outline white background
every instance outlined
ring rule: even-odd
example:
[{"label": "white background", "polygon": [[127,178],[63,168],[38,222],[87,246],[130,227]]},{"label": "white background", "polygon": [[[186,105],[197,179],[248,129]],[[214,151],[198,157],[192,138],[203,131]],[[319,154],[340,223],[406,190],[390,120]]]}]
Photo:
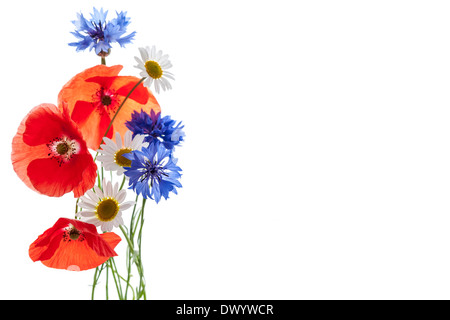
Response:
[{"label": "white background", "polygon": [[[13,171],[10,158],[12,139],[21,120],[33,106],[46,102],[55,104],[59,90],[73,75],[100,62],[93,52],[78,53],[66,44],[74,41],[72,21],[80,11],[89,16],[93,3],[112,12],[125,10],[132,19],[129,29],[138,31],[135,42],[124,50],[116,45],[106,64],[124,64],[123,75],[139,75],[133,58],[139,46],[154,45],[170,55],[176,80],[172,90],[156,95],[164,114],[185,122],[186,142],[176,153],[184,174],[179,195],[147,207],[143,248],[149,299],[448,299],[450,295],[450,150],[450,3],[446,1],[51,1],[5,1],[0,4],[1,57],[1,166],[0,299],[89,299],[93,271],[75,272],[50,269],[29,259],[28,246],[60,217],[73,218],[75,200],[72,193],[56,199],[40,195],[27,188]],[[104,296],[104,282],[100,284],[98,298]],[[115,250],[124,256],[124,241]]]}]

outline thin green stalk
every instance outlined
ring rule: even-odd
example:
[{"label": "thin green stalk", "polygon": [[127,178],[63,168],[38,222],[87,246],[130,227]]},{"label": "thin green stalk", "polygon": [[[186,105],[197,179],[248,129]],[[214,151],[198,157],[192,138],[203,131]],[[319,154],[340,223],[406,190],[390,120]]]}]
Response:
[{"label": "thin green stalk", "polygon": [[[136,197],[135,202],[131,216],[130,222],[130,226],[129,233],[130,231],[129,237],[131,242],[133,243],[134,241],[134,236],[133,227],[136,210],[136,205],[137,207],[139,195],[137,193]],[[127,247],[127,280],[128,285],[131,277],[131,267],[132,263],[131,262],[133,255],[133,254],[130,249],[130,247]],[[127,288],[125,292],[125,300],[127,299],[128,287],[127,285]],[[133,291],[133,297],[135,297],[134,291],[132,286],[130,286]],[[127,233],[128,235],[128,231],[127,229]],[[124,179],[125,181],[125,176]]]},{"label": "thin green stalk", "polygon": [[119,275],[120,278],[127,283],[127,290],[125,292],[125,300],[127,300],[127,295],[128,287],[130,287],[132,291],[133,295],[133,300],[135,300],[135,292],[132,286],[129,281],[129,279],[127,280],[123,278],[123,277]]},{"label": "thin green stalk", "polygon": [[95,272],[94,277],[92,288],[91,299],[94,300],[94,296],[95,286],[96,286],[102,272],[104,268],[104,264],[100,265],[102,266],[96,267],[96,268]]},{"label": "thin green stalk", "polygon": [[[140,288],[139,292],[143,291],[144,297],[144,299],[146,299],[145,290],[145,286],[143,282],[144,277],[142,265],[140,255],[140,251],[138,257],[134,257],[135,259],[135,264],[139,274],[140,278],[140,283],[139,288]],[[132,255],[135,256],[136,252],[134,248],[134,246],[125,230],[123,226],[119,226],[127,242]],[[138,295],[138,300],[140,296],[141,295]]]},{"label": "thin green stalk", "polygon": [[78,207],[79,197],[76,202],[75,209],[75,219],[77,219]]},{"label": "thin green stalk", "polygon": [[126,180],[126,176],[124,174],[123,180],[120,186],[119,191],[122,190],[123,187]]},{"label": "thin green stalk", "polygon": [[119,227],[121,230],[128,244],[129,248],[133,251],[134,251],[134,247],[133,244],[130,239],[126,231],[122,225],[119,226]]},{"label": "thin green stalk", "polygon": [[96,267],[94,277],[94,279],[92,287],[91,296],[91,300],[94,300],[94,295],[95,287],[97,283],[98,279],[97,275],[98,273],[99,267]]},{"label": "thin green stalk", "polygon": [[115,263],[114,258],[111,257],[107,262],[108,263],[110,268],[111,268],[111,272],[116,286],[118,296],[120,300],[123,300],[121,283],[120,282],[120,276],[117,270],[117,267]]},{"label": "thin green stalk", "polygon": [[108,287],[109,281],[109,267],[107,263],[106,264],[106,281],[105,288],[106,300],[109,300],[109,291]]},{"label": "thin green stalk", "polygon": [[141,246],[142,242],[142,230],[144,222],[144,210],[146,202],[146,198],[143,198],[141,211],[140,216],[140,227],[137,240],[138,244],[138,263],[140,267],[140,274],[139,272],[140,277],[139,288],[139,292],[144,295],[144,300],[146,300],[146,296],[145,283],[144,273],[142,261],[142,250]]}]

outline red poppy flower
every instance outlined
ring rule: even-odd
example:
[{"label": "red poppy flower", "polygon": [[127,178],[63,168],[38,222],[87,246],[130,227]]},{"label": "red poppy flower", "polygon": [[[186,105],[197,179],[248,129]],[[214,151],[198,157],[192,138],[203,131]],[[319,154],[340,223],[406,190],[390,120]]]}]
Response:
[{"label": "red poppy flower", "polygon": [[68,115],[68,111],[61,112],[54,104],[41,104],[31,110],[27,116],[23,119],[12,142],[12,161],[13,167],[18,176],[28,187],[42,194],[54,197],[59,197],[73,190],[75,197],[80,197],[95,184],[97,166],[94,162],[80,131]]},{"label": "red poppy flower", "polygon": [[92,224],[76,220],[64,218],[60,218],[54,225],[42,234],[30,245],[29,252],[30,258],[34,261],[40,261],[47,267],[77,271],[85,270],[94,268],[104,263],[111,257],[117,255],[114,249],[121,240],[117,234],[110,232],[99,234],[95,226]]},{"label": "red poppy flower", "polygon": [[[110,67],[103,65],[99,65],[94,67],[87,69],[73,77],[62,89],[59,94],[58,99],[60,104],[63,102],[67,103],[72,120],[76,122],[80,128],[88,147],[94,150],[98,149],[109,125],[119,107],[134,86],[141,80],[132,76],[117,76],[123,67],[120,65]],[[131,114],[135,111],[143,110],[150,113],[152,109],[156,113],[160,112],[160,106],[151,92],[141,84],[134,91],[125,103],[116,117],[113,124],[108,131],[107,137],[111,138],[114,132],[119,132],[123,137],[127,129],[124,122],[131,120]]]}]

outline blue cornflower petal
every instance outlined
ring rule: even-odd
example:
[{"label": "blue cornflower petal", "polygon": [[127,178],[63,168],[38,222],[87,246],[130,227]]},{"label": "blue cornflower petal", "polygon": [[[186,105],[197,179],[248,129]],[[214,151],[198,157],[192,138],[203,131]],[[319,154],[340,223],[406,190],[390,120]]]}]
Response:
[{"label": "blue cornflower petal", "polygon": [[116,41],[121,47],[125,47],[125,45],[131,43],[136,34],[136,33],[134,30],[132,33],[124,37],[123,37],[116,39]]},{"label": "blue cornflower petal", "polygon": [[127,31],[127,27],[130,23],[130,18],[126,17],[126,12],[116,13],[118,16],[110,21],[106,21],[108,11],[98,10],[94,8],[90,19],[86,19],[81,13],[77,14],[77,20],[73,21],[76,29],[72,34],[76,36],[80,41],[71,43],[68,45],[76,47],[77,52],[87,49],[92,50],[94,47],[96,54],[105,53],[112,47],[112,43],[119,43],[120,46],[123,47],[132,41],[136,33],[135,31],[125,36],[124,36]]},{"label": "blue cornflower petal", "polygon": [[132,161],[130,167],[126,167],[124,173],[129,179],[129,188],[134,190],[138,194],[142,195],[146,199],[150,198],[159,203],[161,197],[168,199],[170,192],[177,194],[176,188],[181,188],[182,186],[178,180],[181,176],[180,169],[174,162],[171,151],[165,148],[163,144],[155,143],[148,146],[140,151],[135,151],[122,155]]},{"label": "blue cornflower petal", "polygon": [[96,22],[100,22],[103,24],[105,24],[108,11],[104,12],[103,13],[103,8],[99,9],[101,10],[99,12],[95,7],[93,8],[94,12],[92,13],[91,14],[91,20]]},{"label": "blue cornflower petal", "polygon": [[183,141],[185,135],[183,130],[184,126],[179,121],[178,125],[169,115],[162,118],[160,113],[155,114],[153,110],[149,114],[141,110],[141,112],[134,111],[132,115],[131,120],[126,123],[128,129],[133,132],[133,138],[138,134],[145,135],[145,139],[144,141],[150,144],[163,144],[165,148],[170,150]]}]

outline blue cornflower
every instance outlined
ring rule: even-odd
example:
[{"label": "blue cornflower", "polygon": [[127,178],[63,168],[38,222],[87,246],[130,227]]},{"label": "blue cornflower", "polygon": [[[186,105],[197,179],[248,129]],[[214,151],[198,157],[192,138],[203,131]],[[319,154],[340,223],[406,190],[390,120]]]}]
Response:
[{"label": "blue cornflower", "polygon": [[138,134],[145,135],[144,142],[149,142],[149,144],[156,143],[162,143],[166,148],[171,150],[182,141],[184,140],[185,134],[183,130],[184,126],[180,121],[177,125],[175,120],[172,120],[170,116],[166,116],[162,118],[160,112],[156,114],[152,109],[150,115],[142,110],[141,112],[133,111],[131,120],[126,122],[126,125],[129,130],[133,132],[133,137]]},{"label": "blue cornflower", "polygon": [[111,43],[116,42],[122,47],[131,42],[133,39],[136,33],[135,31],[126,36],[123,35],[127,32],[127,27],[130,22],[130,18],[126,17],[126,12],[116,13],[117,17],[110,21],[106,21],[108,11],[104,12],[102,8],[98,11],[95,7],[94,12],[91,16],[91,19],[87,20],[81,13],[76,15],[78,19],[72,22],[76,28],[75,32],[70,32],[80,40],[77,42],[69,43],[70,46],[75,46],[77,51],[81,51],[87,49],[91,51],[94,47],[97,55],[101,53],[106,55],[111,47]]},{"label": "blue cornflower", "polygon": [[178,180],[181,176],[180,172],[181,168],[176,165],[178,159],[172,158],[172,153],[161,144],[156,144],[151,144],[140,151],[136,150],[123,155],[131,161],[131,167],[124,167],[125,171],[124,173],[129,179],[129,185],[138,195],[140,194],[145,198],[153,199],[158,203],[163,196],[167,201],[170,192],[177,194],[177,188],[183,187]]}]

